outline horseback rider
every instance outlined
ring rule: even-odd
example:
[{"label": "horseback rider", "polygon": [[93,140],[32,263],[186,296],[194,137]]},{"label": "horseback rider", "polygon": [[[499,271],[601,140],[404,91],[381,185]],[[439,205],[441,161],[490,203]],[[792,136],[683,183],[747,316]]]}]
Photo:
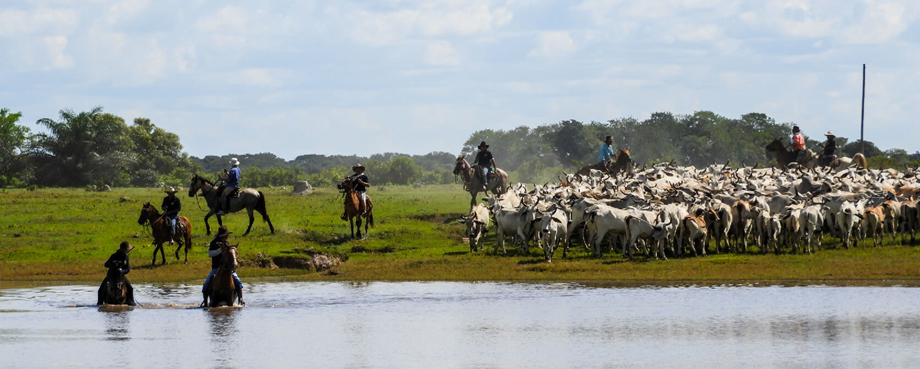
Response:
[{"label": "horseback rider", "polygon": [[835,136],[832,131],[828,131],[825,135],[827,137],[827,141],[823,143],[819,144],[823,148],[823,152],[821,158],[821,166],[825,167],[831,164],[831,163],[836,157],[835,152],[837,148],[837,144],[835,140]]},{"label": "horseback rider", "polygon": [[792,161],[798,162],[799,155],[801,151],[805,149],[805,140],[804,136],[800,133],[800,129],[797,125],[793,127],[792,132],[791,144],[792,152]]},{"label": "horseback rider", "polygon": [[[104,265],[107,268],[119,268],[121,275],[127,275],[130,271],[129,259],[128,254],[134,247],[125,241],[120,244],[119,249],[108,258]],[[133,287],[125,276],[124,281],[127,288],[126,300],[126,304],[130,306],[136,306],[133,293]],[[97,305],[103,305],[104,303],[105,285],[107,281],[116,282],[110,280],[108,273],[98,291]]]},{"label": "horseback rider", "polygon": [[[212,268],[206,279],[202,289],[203,297],[203,301],[202,306],[208,306],[208,301],[209,287],[212,279],[220,266],[222,256],[221,245],[229,245],[228,241],[228,237],[231,233],[226,226],[220,226],[218,231],[214,238],[209,245],[208,255],[212,260]],[[236,292],[242,305],[242,283],[236,272],[233,270],[232,275],[236,288]]]},{"label": "horseback rider", "polygon": [[495,172],[496,165],[492,153],[488,150],[489,146],[484,140],[478,146],[479,151],[474,161],[474,165],[479,165],[482,171],[482,178],[484,187],[488,188],[488,179],[490,174]]},{"label": "horseback rider", "polygon": [[614,156],[614,151],[612,147],[613,140],[612,140],[611,136],[606,136],[604,142],[601,146],[599,152],[598,160],[598,164],[606,167],[606,162],[610,160]]},{"label": "horseback rider", "polygon": [[181,209],[181,203],[178,197],[174,196],[177,191],[174,187],[171,187],[164,192],[168,195],[163,200],[161,207],[163,211],[162,217],[168,222],[170,229],[170,235],[169,244],[173,245],[173,239],[176,233],[176,229],[179,216],[178,214]]},{"label": "horseback rider", "polygon": [[[366,192],[368,187],[370,187],[369,179],[365,172],[365,167],[361,164],[357,164],[351,168],[355,173],[354,175],[346,178],[351,181],[353,191],[357,194],[360,203],[362,214],[367,214],[367,207],[366,203],[367,197]],[[344,212],[341,217],[342,220],[347,220],[347,216]]]},{"label": "horseback rider", "polygon": [[226,215],[229,208],[230,197],[239,190],[239,181],[241,177],[241,172],[239,166],[240,162],[235,158],[231,158],[230,163],[232,167],[229,171],[225,169],[224,172],[228,177],[220,177],[220,181],[223,182],[221,186],[221,193],[219,205],[222,208],[218,210],[217,215]]}]

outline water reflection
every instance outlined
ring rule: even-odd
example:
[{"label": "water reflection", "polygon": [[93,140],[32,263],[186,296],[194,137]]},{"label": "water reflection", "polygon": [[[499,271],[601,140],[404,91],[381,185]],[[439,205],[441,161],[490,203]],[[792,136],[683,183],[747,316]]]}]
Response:
[{"label": "water reflection", "polygon": [[118,311],[103,311],[105,317],[106,335],[104,340],[117,341],[127,341],[131,339],[130,329],[130,317],[131,311],[126,310]]},{"label": "water reflection", "polygon": [[234,355],[238,348],[238,341],[236,337],[238,330],[236,326],[236,321],[237,309],[229,308],[219,308],[215,309],[208,309],[204,311],[208,318],[210,325],[210,335],[208,339],[211,355],[213,355],[221,368],[232,367],[231,364],[234,364]]}]

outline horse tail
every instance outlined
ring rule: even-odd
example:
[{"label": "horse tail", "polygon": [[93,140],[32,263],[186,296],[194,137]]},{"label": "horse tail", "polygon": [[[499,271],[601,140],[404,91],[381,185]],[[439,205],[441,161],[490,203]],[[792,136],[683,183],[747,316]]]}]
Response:
[{"label": "horse tail", "polygon": [[858,153],[853,156],[853,161],[858,167],[862,169],[866,169],[868,165],[867,160],[863,154],[862,153]]},{"label": "horse tail", "polygon": [[257,191],[259,195],[259,197],[256,205],[255,208],[261,215],[263,219],[263,221],[269,221],[269,218],[268,218],[264,194],[260,191]]},{"label": "horse tail", "polygon": [[367,222],[368,226],[373,227],[374,225],[374,220],[373,213],[371,212],[369,212],[367,216]]}]

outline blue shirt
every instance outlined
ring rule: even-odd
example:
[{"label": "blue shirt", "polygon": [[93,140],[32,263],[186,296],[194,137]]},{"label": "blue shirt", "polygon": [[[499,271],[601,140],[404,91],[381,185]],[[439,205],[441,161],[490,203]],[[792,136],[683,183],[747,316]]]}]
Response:
[{"label": "blue shirt", "polygon": [[600,162],[605,161],[609,158],[607,157],[613,156],[614,153],[611,146],[605,143],[601,147],[599,153],[598,160],[596,161]]},{"label": "blue shirt", "polygon": [[241,173],[239,168],[237,167],[233,167],[229,170],[227,186],[230,187],[238,188],[239,186],[239,181],[241,177]]}]

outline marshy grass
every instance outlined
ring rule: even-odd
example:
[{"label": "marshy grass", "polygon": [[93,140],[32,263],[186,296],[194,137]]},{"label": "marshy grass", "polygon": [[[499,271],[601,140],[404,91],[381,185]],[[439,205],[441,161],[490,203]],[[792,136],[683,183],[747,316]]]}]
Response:
[{"label": "marshy grass", "polygon": [[[485,251],[470,255],[458,218],[468,210],[469,196],[456,185],[416,187],[408,186],[387,186],[385,191],[372,191],[376,225],[366,240],[351,240],[347,223],[339,220],[343,202],[336,191],[321,189],[304,197],[279,188],[261,189],[267,197],[267,207],[277,232],[272,235],[257,213],[250,235],[242,237],[249,219],[241,212],[223,218],[233,234],[230,243],[240,243],[240,259],[244,262],[239,274],[246,280],[297,281],[565,281],[632,284],[770,284],[801,283],[854,284],[920,284],[920,248],[903,245],[887,236],[882,247],[862,246],[845,250],[835,239],[825,238],[824,247],[814,255],[790,254],[759,254],[756,247],[744,254],[714,254],[701,258],[686,258],[657,261],[640,256],[633,263],[612,252],[595,260],[584,247],[575,245],[564,260],[559,249],[552,263],[543,263],[542,251],[533,247],[528,254],[509,248],[508,255],[494,254],[495,237],[492,231],[485,237]],[[166,265],[151,266],[153,248],[151,239],[137,222],[143,202],[160,203],[164,195],[160,190],[129,188],[96,193],[73,189],[7,190],[0,192],[0,281],[38,281],[56,283],[100,281],[105,273],[102,264],[124,239],[137,247],[131,254],[131,281],[137,283],[202,281],[211,263],[205,253],[211,237],[204,234],[203,211],[198,209],[195,199],[182,195],[184,214],[193,224],[193,243],[188,265],[174,259],[174,248],[166,247]],[[259,268],[254,261],[261,258],[307,256],[316,253],[338,256],[348,261],[330,271],[316,272],[307,269]],[[217,230],[216,218],[211,217],[212,230]]]}]

